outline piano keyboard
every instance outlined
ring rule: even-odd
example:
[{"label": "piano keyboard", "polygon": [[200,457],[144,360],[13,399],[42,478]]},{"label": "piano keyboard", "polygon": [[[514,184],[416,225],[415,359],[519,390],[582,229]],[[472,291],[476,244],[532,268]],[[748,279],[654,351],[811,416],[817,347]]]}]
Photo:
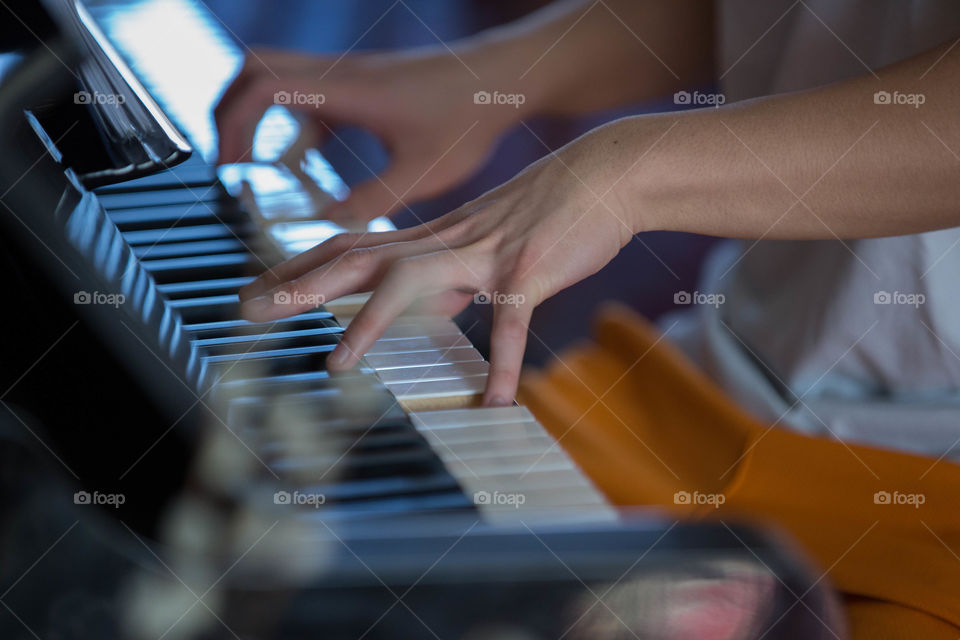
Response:
[{"label": "piano keyboard", "polygon": [[[274,473],[294,486],[321,476],[330,482],[313,483],[310,490],[322,493],[327,501],[319,514],[330,519],[476,507],[490,521],[600,521],[615,518],[614,510],[525,408],[473,409],[484,389],[488,365],[454,322],[445,318],[408,316],[398,319],[369,350],[360,366],[345,376],[330,376],[323,363],[349,322],[359,300],[319,309],[260,326],[239,319],[236,290],[269,264],[270,246],[262,257],[247,247],[265,247],[265,236],[215,182],[213,169],[192,158],[184,168],[148,178],[146,189],[134,183],[100,189],[99,201],[183,320],[185,330],[199,348],[210,376],[230,399],[230,425],[259,445],[258,453]],[[262,426],[271,419],[263,413],[277,408],[282,397],[287,418],[296,415],[327,438],[326,452],[314,453],[284,450],[283,443],[262,441]],[[336,390],[375,397],[374,408],[346,421],[323,420],[324,401]],[[188,171],[198,182],[186,188],[179,180]],[[210,183],[199,183],[204,174]]]},{"label": "piano keyboard", "polygon": [[[490,522],[529,521],[609,521],[617,518],[613,508],[527,410],[521,407],[478,408],[490,367],[453,321],[446,318],[408,316],[398,319],[366,353],[360,365],[348,374],[331,376],[323,363],[366,296],[356,294],[279,322],[257,325],[239,319],[237,290],[278,261],[301,251],[343,229],[313,217],[318,185],[333,197],[342,197],[347,188],[315,150],[309,158],[316,184],[304,185],[281,165],[265,163],[214,168],[209,106],[205,118],[171,96],[184,96],[183,86],[222,86],[225,71],[237,65],[243,56],[208,15],[186,1],[170,0],[164,8],[178,13],[178,20],[154,24],[115,8],[104,15],[104,30],[116,38],[131,67],[167,114],[182,127],[201,153],[163,173],[98,189],[97,197],[140,261],[181,316],[188,335],[198,347],[216,395],[226,403],[229,426],[244,437],[273,474],[293,488],[321,492],[327,501],[316,514],[332,520],[404,512],[476,509]],[[162,42],[180,41],[184,32],[203,31],[204,64],[176,69],[176,77],[149,66],[158,60],[148,53]],[[281,157],[281,151],[296,143],[298,124],[284,109],[269,110],[258,132],[253,157]],[[306,450],[294,451],[280,440],[266,438],[276,421],[291,423],[302,419],[319,442],[299,440]],[[368,228],[373,231],[393,228],[382,218]],[[152,32],[132,29],[131,24],[151,24]],[[332,398],[339,417],[329,418]],[[218,79],[201,76],[218,69]]]}]

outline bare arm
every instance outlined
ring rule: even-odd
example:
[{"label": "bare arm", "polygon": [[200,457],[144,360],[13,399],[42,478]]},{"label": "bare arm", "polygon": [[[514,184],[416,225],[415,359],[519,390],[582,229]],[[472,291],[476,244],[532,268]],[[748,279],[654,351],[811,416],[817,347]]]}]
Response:
[{"label": "bare arm", "polygon": [[608,0],[599,3],[586,0],[561,0],[514,23],[481,33],[454,46],[469,64],[475,63],[479,69],[480,83],[491,82],[501,91],[527,94],[531,99],[524,109],[524,113],[574,114],[662,97],[681,89],[705,85],[712,81],[714,69],[713,0]]},{"label": "bare arm", "polygon": [[627,144],[632,152],[649,143],[651,134],[677,123],[619,185],[616,192],[637,230],[666,229],[732,237],[805,239],[870,237],[906,234],[960,225],[960,51],[946,45],[878,71],[879,80],[871,75],[810,91],[766,98],[718,109],[691,112],[678,116],[626,119],[609,125],[607,145],[611,149]]}]

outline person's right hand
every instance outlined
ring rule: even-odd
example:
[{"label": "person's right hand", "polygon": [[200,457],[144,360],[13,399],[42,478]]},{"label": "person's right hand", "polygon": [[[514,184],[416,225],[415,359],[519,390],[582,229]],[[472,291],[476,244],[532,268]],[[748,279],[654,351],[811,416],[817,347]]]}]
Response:
[{"label": "person's right hand", "polygon": [[475,76],[456,56],[444,50],[439,52],[364,54],[320,58],[287,52],[259,51],[247,58],[241,71],[224,93],[214,113],[219,135],[219,163],[249,161],[256,126],[268,108],[278,103],[278,92],[323,95],[322,104],[286,104],[311,121],[320,136],[317,145],[339,125],[359,126],[378,137],[391,155],[390,165],[379,175],[355,186],[347,199],[324,212],[326,218],[364,221],[394,212],[407,203],[435,195],[463,181],[479,168],[499,134],[521,117],[521,111],[509,105],[474,104],[474,92],[482,88]]}]

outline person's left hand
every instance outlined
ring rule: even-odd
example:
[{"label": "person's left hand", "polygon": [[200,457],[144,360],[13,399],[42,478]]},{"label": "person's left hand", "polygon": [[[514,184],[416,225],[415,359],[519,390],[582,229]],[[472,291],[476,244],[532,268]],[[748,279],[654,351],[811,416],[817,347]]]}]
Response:
[{"label": "person's left hand", "polygon": [[490,371],[483,404],[492,406],[509,404],[515,396],[532,310],[546,298],[592,274],[608,263],[638,230],[636,213],[627,214],[621,205],[622,196],[612,189],[619,184],[628,163],[614,123],[589,134],[535,163],[508,182],[452,212],[426,224],[394,232],[338,235],[272,269],[240,291],[243,317],[261,323],[307,311],[313,304],[277,304],[277,300],[332,300],[350,293],[373,290],[371,297],[355,317],[327,361],[331,371],[351,368],[396,317],[416,303],[431,313],[454,315],[471,302],[476,292],[488,292],[494,305]]}]

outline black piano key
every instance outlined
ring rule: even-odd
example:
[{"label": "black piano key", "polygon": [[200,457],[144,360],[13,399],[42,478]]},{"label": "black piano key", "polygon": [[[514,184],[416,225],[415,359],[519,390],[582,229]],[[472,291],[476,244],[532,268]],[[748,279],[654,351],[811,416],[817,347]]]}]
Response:
[{"label": "black piano key", "polygon": [[108,215],[121,231],[125,233],[132,231],[177,228],[198,225],[223,224],[239,224],[249,220],[234,204],[223,204],[196,203],[176,205],[109,210]]},{"label": "black piano key", "polygon": [[242,287],[254,280],[255,276],[239,276],[241,277],[223,278],[206,280],[169,283],[158,285],[157,289],[168,298],[173,300],[182,298],[199,297],[205,297],[230,294],[234,294]]},{"label": "black piano key", "polygon": [[246,250],[247,244],[242,240],[234,237],[218,239],[178,243],[165,243],[149,245],[134,246],[134,253],[137,257],[145,260],[150,259],[155,259],[209,255],[241,252]]},{"label": "black piano key", "polygon": [[294,331],[281,331],[264,334],[250,334],[193,340],[205,356],[213,356],[235,354],[242,354],[266,351],[275,352],[280,349],[305,348],[321,345],[336,345],[343,330],[339,328],[323,328],[305,329]]},{"label": "black piano key", "polygon": [[202,339],[233,335],[256,334],[323,327],[343,329],[334,319],[331,313],[324,311],[309,312],[267,323],[254,323],[243,320],[227,320],[216,322],[201,323],[184,325],[184,329],[197,339]]},{"label": "black piano key", "polygon": [[373,500],[342,503],[330,505],[320,505],[317,509],[306,505],[298,512],[305,517],[326,521],[358,520],[382,517],[394,517],[400,515],[439,511],[473,511],[475,507],[473,502],[460,491],[444,493],[438,493],[419,496],[406,496],[390,497]]},{"label": "black piano key", "polygon": [[203,359],[210,365],[226,364],[242,361],[251,363],[255,366],[262,367],[264,363],[254,362],[260,360],[267,360],[266,367],[272,372],[280,370],[286,370],[290,367],[295,367],[299,373],[305,367],[309,370],[326,370],[326,356],[333,351],[335,344],[327,344],[285,349],[281,348],[269,351],[260,351],[209,356]]},{"label": "black piano key", "polygon": [[207,203],[212,207],[224,198],[221,188],[217,187],[179,188],[126,192],[101,193],[96,198],[106,210],[150,207],[162,205],[175,205]]},{"label": "black piano key", "polygon": [[252,236],[251,226],[227,225],[218,223],[214,224],[171,228],[150,229],[125,232],[122,237],[133,247],[163,243],[174,243],[221,239],[244,238]]},{"label": "black piano key", "polygon": [[459,486],[451,476],[443,471],[431,475],[415,477],[396,476],[385,478],[367,478],[318,484],[304,487],[303,492],[323,495],[327,504],[355,501],[363,501],[385,497],[459,491]]},{"label": "black piano key", "polygon": [[365,473],[368,466],[379,471],[389,465],[417,465],[406,470],[417,471],[421,469],[420,464],[433,462],[432,451],[427,443],[416,437],[417,433],[407,433],[406,437],[398,439],[392,447],[383,447],[379,449],[372,449],[365,445],[366,437],[360,437],[354,442],[343,442],[341,447],[336,447],[330,442],[323,442],[324,453],[319,455],[305,455],[301,453],[290,453],[279,456],[267,457],[265,463],[280,475],[287,472],[309,472],[316,470],[333,477],[341,477],[361,470]]},{"label": "black piano key", "polygon": [[175,299],[170,301],[170,306],[179,311],[185,325],[210,323],[235,319],[239,314],[239,297],[235,294],[225,294],[223,295]]},{"label": "black piano key", "polygon": [[224,254],[150,260],[144,260],[140,263],[151,273],[156,281],[161,284],[173,282],[178,282],[237,277],[248,275],[264,270],[264,265],[259,260],[247,253],[241,252]]},{"label": "black piano key", "polygon": [[375,378],[369,379],[331,379],[327,388],[299,394],[286,393],[239,396],[231,400],[229,407],[229,420],[238,433],[254,435],[261,431],[276,407],[281,405],[288,413],[311,417],[311,427],[319,436],[345,434],[356,437],[363,433],[379,430],[391,431],[399,429],[415,430],[403,410],[388,391]]},{"label": "black piano key", "polygon": [[[322,438],[323,448],[337,455],[348,450],[365,451],[388,450],[398,448],[424,445],[421,436],[408,425],[394,425],[383,425],[377,429],[360,429],[332,431],[326,428],[316,434],[318,438]],[[258,449],[266,460],[274,459],[296,455],[301,447],[300,441],[275,441],[263,443]]]},{"label": "black piano key", "polygon": [[267,465],[282,479],[286,476],[302,478],[316,472],[317,476],[350,479],[398,475],[411,476],[433,474],[438,470],[439,460],[426,441],[414,439],[405,444],[396,446],[388,450],[370,451],[363,451],[361,437],[357,444],[350,449],[348,456],[346,449],[342,451],[334,451],[321,455],[290,455],[266,461]]},{"label": "black piano key", "polygon": [[[246,363],[229,365],[219,365],[222,377],[217,386],[219,396],[230,400],[247,397],[258,397],[265,402],[274,402],[273,397],[294,398],[311,394],[342,391],[342,386],[345,381],[359,382],[365,384],[368,391],[386,392],[386,389],[374,374],[374,370],[368,367],[358,366],[348,371],[332,373],[325,370],[306,371],[292,374],[278,375],[270,375],[269,369],[248,367]],[[368,419],[377,419],[387,414],[382,412],[376,415],[367,415]],[[388,394],[389,403],[396,404],[394,397]],[[358,395],[358,403],[365,402]]]}]

